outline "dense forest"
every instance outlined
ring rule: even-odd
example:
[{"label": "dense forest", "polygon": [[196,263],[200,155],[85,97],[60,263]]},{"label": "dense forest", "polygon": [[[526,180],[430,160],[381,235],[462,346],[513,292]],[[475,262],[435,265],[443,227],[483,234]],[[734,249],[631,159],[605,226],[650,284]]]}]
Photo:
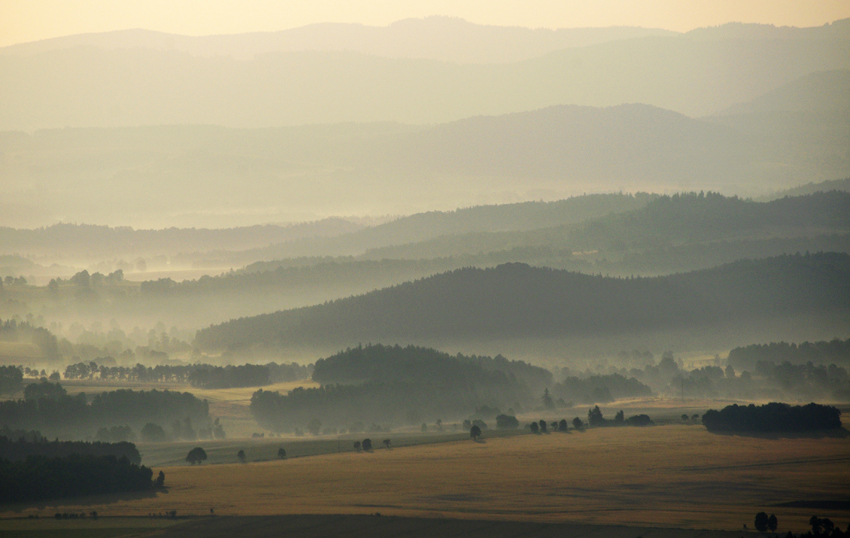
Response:
[{"label": "dense forest", "polygon": [[841,428],[840,412],[837,408],[830,406],[825,406],[812,403],[804,406],[792,406],[781,403],[771,403],[761,406],[751,404],[747,406],[731,405],[719,411],[713,410],[706,411],[702,417],[703,424],[709,431],[718,432],[762,432],[766,433],[815,431]]},{"label": "dense forest", "polygon": [[98,394],[88,403],[85,394],[70,396],[60,384],[43,380],[26,386],[25,399],[0,402],[0,425],[13,429],[38,430],[49,436],[57,435],[67,439],[93,437],[98,429],[111,426],[128,426],[140,428],[147,423],[171,425],[179,438],[195,438],[199,435],[213,436],[208,402],[200,400],[191,394],[168,391],[137,391],[122,389]]},{"label": "dense forest", "polygon": [[147,467],[132,463],[126,458],[117,458],[113,456],[97,456],[90,454],[72,454],[62,457],[30,456],[24,460],[14,462],[0,458],[0,481],[4,486],[0,491],[0,503],[5,504],[97,494],[106,494],[130,491],[144,491],[155,487],[152,479],[153,471]]},{"label": "dense forest", "polygon": [[425,420],[432,422],[439,418],[464,417],[483,407],[496,408],[531,402],[551,380],[551,374],[546,370],[518,361],[510,361],[502,357],[486,357],[452,356],[429,348],[370,345],[349,349],[317,362],[312,378],[322,383],[322,387],[309,389],[297,388],[287,394],[258,390],[251,398],[251,413],[261,426],[276,431],[291,431],[296,428],[309,430],[310,421],[318,421],[328,427],[350,429],[353,424],[385,423],[418,425]]},{"label": "dense forest", "polygon": [[756,344],[732,349],[728,356],[728,362],[737,369],[754,369],[758,363],[765,362],[777,364],[786,362],[796,365],[811,363],[818,365],[828,365],[832,363],[846,367],[850,366],[850,339],[843,340],[837,338],[830,341],[806,342],[799,343],[775,342],[767,344]]},{"label": "dense forest", "polygon": [[548,336],[613,333],[617,331],[696,326],[721,320],[743,320],[808,312],[847,316],[850,311],[850,256],[836,252],[775,257],[761,260],[744,260],[707,270],[654,278],[613,278],[531,267],[523,264],[506,264],[490,269],[461,269],[359,296],[310,307],[235,320],[198,331],[195,344],[205,349],[239,348],[257,344],[276,346],[320,342],[345,344],[355,341],[427,337],[471,338],[498,335],[503,337]]}]

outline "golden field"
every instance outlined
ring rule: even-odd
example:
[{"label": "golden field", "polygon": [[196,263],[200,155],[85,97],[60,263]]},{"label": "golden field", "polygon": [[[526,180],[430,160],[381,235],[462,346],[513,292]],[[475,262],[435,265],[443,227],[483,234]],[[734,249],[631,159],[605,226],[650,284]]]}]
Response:
[{"label": "golden field", "polygon": [[218,515],[327,514],[370,514],[471,519],[493,519],[684,528],[740,530],[759,511],[777,514],[781,532],[806,530],[810,515],[829,517],[844,529],[850,521],[850,511],[782,507],[777,505],[794,501],[850,501],[850,437],[772,439],[711,434],[698,425],[669,425],[643,428],[601,428],[578,432],[491,438],[478,443],[469,440],[391,449],[378,448],[372,453],[344,453],[247,464],[159,467],[165,472],[167,491],[115,498],[97,497],[9,508],[0,517],[10,517],[96,510],[103,515],[144,515],[175,510],[181,515],[206,515],[212,507]]}]

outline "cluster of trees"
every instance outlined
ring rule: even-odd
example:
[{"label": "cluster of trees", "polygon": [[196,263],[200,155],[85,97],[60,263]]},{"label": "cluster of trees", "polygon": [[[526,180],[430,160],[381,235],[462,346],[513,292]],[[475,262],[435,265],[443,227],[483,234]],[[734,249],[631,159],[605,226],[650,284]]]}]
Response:
[{"label": "cluster of trees", "polygon": [[161,423],[189,419],[198,424],[206,424],[210,422],[208,402],[197,399],[193,394],[159,390],[143,391],[121,390],[105,392],[95,396],[89,405],[84,394],[69,396],[61,385],[44,380],[30,385],[25,389],[25,399],[0,402],[0,424],[10,428],[39,430],[50,434],[73,437],[90,435],[99,428],[114,426],[140,426],[146,422]]},{"label": "cluster of trees", "polygon": [[507,378],[514,383],[522,383],[535,389],[550,383],[552,376],[548,370],[520,361],[507,359],[500,355],[495,357],[452,355],[430,348],[414,346],[387,346],[378,344],[346,349],[327,358],[316,360],[312,376],[313,380],[323,384],[342,383],[360,383],[366,381],[388,383],[416,379],[420,381],[430,381],[446,384],[454,384],[471,380],[483,384],[503,384]]},{"label": "cluster of trees", "polygon": [[206,388],[221,388],[255,386],[262,386],[277,382],[295,381],[308,378],[312,370],[312,365],[305,366],[294,363],[286,364],[269,363],[265,365],[217,366],[207,364],[146,366],[138,363],[133,367],[99,365],[98,362],[114,362],[110,357],[93,361],[75,363],[67,366],[63,375],[65,379],[118,380],[171,383],[190,383],[194,386]]},{"label": "cluster of trees", "polygon": [[811,363],[818,365],[827,365],[832,363],[846,366],[850,365],[850,339],[843,340],[837,338],[830,341],[805,342],[798,344],[794,343],[778,342],[766,344],[756,344],[734,348],[729,352],[728,361],[735,368],[739,370],[746,369],[752,370],[759,362],[778,363],[786,362],[796,365]]},{"label": "cluster of trees", "polygon": [[8,319],[4,321],[0,319],[0,341],[23,342],[30,342],[36,345],[39,349],[43,358],[47,360],[58,360],[60,357],[58,340],[50,331],[42,327],[35,326],[27,321],[18,321],[14,319]]},{"label": "cluster of trees", "polygon": [[15,366],[0,366],[0,395],[7,394],[12,394],[20,391],[23,387],[23,371],[19,368]]},{"label": "cluster of trees", "polygon": [[840,412],[837,408],[813,403],[803,406],[793,406],[782,403],[771,403],[761,406],[751,404],[747,406],[741,406],[734,404],[719,411],[715,410],[708,410],[703,414],[702,422],[709,431],[720,432],[793,432],[812,431],[833,429],[841,427]]},{"label": "cluster of trees", "polygon": [[553,387],[552,393],[563,400],[579,403],[606,403],[622,398],[630,398],[648,396],[652,395],[652,389],[639,381],[634,377],[627,378],[619,373],[604,375],[592,375],[586,378],[581,378],[573,376],[568,377]]},{"label": "cluster of trees", "polygon": [[251,412],[260,425],[275,431],[285,431],[303,427],[317,417],[334,426],[371,421],[378,422],[420,424],[424,415],[439,416],[466,415],[470,410],[506,401],[513,402],[530,400],[533,393],[527,385],[538,386],[552,380],[549,371],[518,361],[509,361],[504,358],[453,356],[428,348],[371,345],[350,348],[329,358],[317,361],[312,378],[325,384],[318,388],[297,388],[287,394],[259,390],[252,396]]}]

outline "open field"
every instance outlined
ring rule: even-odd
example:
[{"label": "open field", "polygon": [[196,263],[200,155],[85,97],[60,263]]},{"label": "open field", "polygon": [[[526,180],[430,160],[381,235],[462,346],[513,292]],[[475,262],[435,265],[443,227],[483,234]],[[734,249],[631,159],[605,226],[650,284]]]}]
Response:
[{"label": "open field", "polygon": [[190,538],[231,538],[235,536],[249,536],[259,538],[286,536],[290,538],[322,538],[330,536],[368,536],[372,538],[396,538],[401,535],[410,538],[430,537],[499,538],[533,536],[537,538],[549,538],[569,536],[575,538],[633,538],[638,535],[644,538],[738,538],[742,532],[634,527],[564,523],[507,522],[503,521],[379,516],[374,515],[298,515],[276,516],[214,516],[172,520],[141,518],[101,518],[97,521],[65,522],[57,522],[42,520],[0,520],[0,531],[12,538],[46,538],[74,536],[102,538],[135,537],[148,536]]},{"label": "open field", "polygon": [[[94,510],[103,515],[144,515],[177,509],[178,515],[207,515],[212,507],[217,515],[373,514],[413,517],[618,525],[696,529],[740,530],[759,510],[777,514],[781,531],[805,531],[810,515],[829,517],[844,529],[850,521],[850,438],[846,435],[817,438],[800,437],[776,439],[713,435],[698,426],[673,425],[647,428],[601,428],[565,434],[527,435],[486,439],[478,444],[469,440],[391,449],[378,448],[372,453],[345,453],[258,463],[165,467],[167,492],[98,497],[6,507],[0,516],[52,515],[58,511],[80,512]],[[803,508],[781,505],[798,501],[839,501],[838,508]]]},{"label": "open field", "polygon": [[7,520],[0,520],[0,534],[5,538],[114,538],[130,536],[161,535],[164,529],[175,525],[180,521],[162,518],[113,517],[95,519],[91,518],[71,520],[57,520],[50,518]]}]

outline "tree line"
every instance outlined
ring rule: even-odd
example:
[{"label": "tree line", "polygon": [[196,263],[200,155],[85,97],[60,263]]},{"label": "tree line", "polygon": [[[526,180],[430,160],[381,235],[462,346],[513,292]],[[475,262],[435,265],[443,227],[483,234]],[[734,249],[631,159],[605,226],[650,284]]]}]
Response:
[{"label": "tree line", "polygon": [[803,406],[793,406],[782,403],[771,403],[761,406],[751,404],[747,406],[731,405],[719,411],[715,410],[707,410],[702,417],[702,422],[709,431],[716,432],[801,432],[833,429],[841,427],[840,412],[837,408],[813,403]]},{"label": "tree line", "polygon": [[109,426],[140,426],[148,422],[169,424],[176,420],[191,420],[198,424],[210,423],[209,406],[206,400],[200,400],[190,393],[182,393],[165,390],[137,391],[124,389],[97,394],[88,404],[85,394],[70,396],[59,383],[53,383],[43,380],[27,387],[24,399],[0,402],[0,425],[15,429],[30,429],[73,437],[78,437],[93,433],[97,428]]},{"label": "tree line", "polygon": [[118,458],[126,458],[129,462],[137,465],[141,463],[141,457],[139,451],[133,443],[125,442],[110,443],[97,441],[93,442],[48,440],[37,432],[33,432],[26,438],[20,437],[16,440],[4,435],[0,435],[0,459],[11,461],[22,461],[31,456],[43,456],[48,458],[65,457],[75,454],[98,456],[114,456]]},{"label": "tree line", "polygon": [[834,363],[839,365],[850,366],[850,338],[843,340],[836,338],[830,341],[803,342],[801,343],[773,342],[766,344],[754,344],[735,348],[730,351],[728,357],[728,362],[738,369],[753,369],[758,362],[782,363],[787,362],[796,365],[810,363],[824,365]]},{"label": "tree line", "polygon": [[269,363],[265,365],[229,365],[224,367],[200,363],[189,365],[164,365],[146,366],[139,363],[132,367],[99,365],[97,360],[68,365],[63,374],[64,379],[123,380],[168,383],[189,383],[193,386],[205,388],[220,388],[262,386],[277,382],[289,382],[309,378],[312,370],[311,365]]},{"label": "tree line", "polygon": [[129,491],[142,491],[151,489],[156,485],[161,486],[164,480],[164,473],[159,473],[163,480],[152,481],[153,471],[147,467],[132,463],[125,457],[119,458],[113,455],[78,454],[74,453],[63,457],[50,457],[39,455],[30,455],[25,460],[15,461],[0,458],[0,482],[4,487],[0,489],[0,503],[7,504],[97,494],[108,494]]}]

